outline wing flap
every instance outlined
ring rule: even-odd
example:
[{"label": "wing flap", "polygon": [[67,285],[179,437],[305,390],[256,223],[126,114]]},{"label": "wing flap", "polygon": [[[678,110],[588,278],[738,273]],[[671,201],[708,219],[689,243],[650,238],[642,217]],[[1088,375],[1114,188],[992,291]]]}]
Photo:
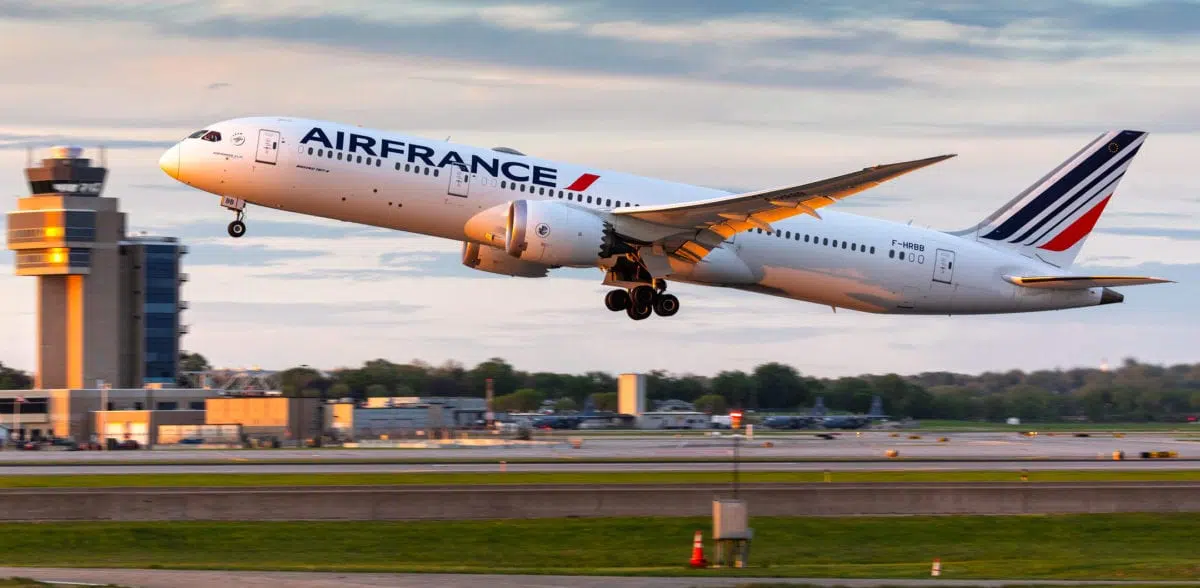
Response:
[{"label": "wing flap", "polygon": [[1008,281],[1019,286],[1030,288],[1051,289],[1080,290],[1101,287],[1115,287],[1167,283],[1174,283],[1170,280],[1151,277],[1122,276],[1005,276]]}]

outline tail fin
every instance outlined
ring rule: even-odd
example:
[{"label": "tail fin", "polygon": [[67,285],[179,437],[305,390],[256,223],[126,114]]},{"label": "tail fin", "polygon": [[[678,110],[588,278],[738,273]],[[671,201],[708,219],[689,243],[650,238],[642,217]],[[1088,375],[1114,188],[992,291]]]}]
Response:
[{"label": "tail fin", "polygon": [[1121,130],[1104,133],[972,229],[960,234],[995,246],[1019,250],[1022,254],[1040,259],[1057,267],[1066,268],[1072,264],[1148,134],[1141,131]]}]

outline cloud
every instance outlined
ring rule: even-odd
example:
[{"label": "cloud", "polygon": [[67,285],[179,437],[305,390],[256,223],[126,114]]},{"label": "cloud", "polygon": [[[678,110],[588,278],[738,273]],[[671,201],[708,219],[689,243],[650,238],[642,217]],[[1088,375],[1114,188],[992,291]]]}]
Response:
[{"label": "cloud", "polygon": [[1200,240],[1200,229],[1181,229],[1161,227],[1115,227],[1111,228],[1096,228],[1095,232],[1119,235],[1154,237],[1160,237],[1178,240]]},{"label": "cloud", "polygon": [[257,267],[277,265],[283,261],[299,259],[314,259],[328,255],[328,251],[312,250],[297,250],[275,249],[260,244],[248,244],[240,246],[209,243],[189,245],[189,252],[184,261],[186,266],[252,266]]},{"label": "cloud", "polygon": [[[265,220],[261,219],[256,220],[248,214],[246,221],[247,231],[245,239],[274,238],[283,237],[290,238],[297,237],[311,239],[385,238],[390,239],[403,238],[411,234],[386,229],[346,223]],[[227,222],[205,220],[148,227],[143,229],[151,233],[180,238],[181,240],[222,238],[227,235]]]},{"label": "cloud", "polygon": [[208,85],[206,89],[214,91],[222,89],[232,87],[232,84],[224,82],[216,82]]}]

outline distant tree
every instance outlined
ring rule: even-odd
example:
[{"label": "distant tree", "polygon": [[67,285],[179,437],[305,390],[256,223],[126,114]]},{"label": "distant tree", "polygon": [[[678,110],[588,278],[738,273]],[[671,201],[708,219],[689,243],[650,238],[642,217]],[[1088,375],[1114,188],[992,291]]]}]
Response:
[{"label": "distant tree", "polygon": [[279,388],[282,393],[289,396],[296,396],[301,391],[305,389],[327,390],[333,382],[322,377],[320,372],[312,368],[305,366],[287,369],[277,375]]},{"label": "distant tree", "polygon": [[572,398],[568,397],[564,397],[556,400],[554,407],[555,412],[569,412],[578,410],[578,403]]},{"label": "distant tree", "polygon": [[212,368],[207,359],[199,353],[193,353],[186,351],[181,351],[180,353],[178,366],[180,371],[187,372],[198,372],[211,370]]},{"label": "distant tree", "polygon": [[493,380],[494,393],[498,396],[513,393],[522,382],[511,365],[501,358],[494,358],[481,363],[467,373],[466,377],[471,396],[484,397],[486,390],[486,382],[489,378]]},{"label": "distant tree", "polygon": [[390,397],[392,394],[390,390],[385,386],[381,384],[372,384],[367,387],[365,392],[367,397]]},{"label": "distant tree", "polygon": [[518,390],[510,394],[496,396],[494,400],[494,405],[497,410],[505,412],[531,412],[539,409],[545,399],[543,394],[535,390],[526,388]]},{"label": "distant tree", "polygon": [[779,363],[768,363],[759,366],[753,371],[758,406],[762,408],[777,409],[795,409],[804,404],[811,402],[813,394],[808,383],[803,380],[795,368]]},{"label": "distant tree", "polygon": [[7,367],[0,363],[0,389],[10,390],[17,389],[28,389],[32,388],[34,381],[29,375],[22,371]]},{"label": "distant tree", "polygon": [[696,399],[694,403],[697,410],[711,414],[725,414],[728,410],[728,406],[725,398],[718,394],[707,394]]},{"label": "distant tree", "polygon": [[328,391],[329,397],[338,399],[352,396],[352,391],[348,385],[342,382],[337,382],[332,385]]},{"label": "distant tree", "polygon": [[600,392],[591,394],[590,398],[596,411],[605,412],[614,412],[618,410],[618,392]]},{"label": "distant tree", "polygon": [[757,391],[757,383],[753,377],[741,371],[723,371],[713,378],[712,383],[713,392],[724,397],[731,408],[758,408],[756,395]]}]

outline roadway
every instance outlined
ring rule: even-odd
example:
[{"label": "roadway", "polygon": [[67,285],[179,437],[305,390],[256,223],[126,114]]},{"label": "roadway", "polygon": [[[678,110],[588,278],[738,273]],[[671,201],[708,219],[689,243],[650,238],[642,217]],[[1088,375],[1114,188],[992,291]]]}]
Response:
[{"label": "roadway", "polygon": [[[412,574],[301,572],[267,572],[112,569],[34,568],[0,568],[0,577],[29,577],[39,581],[97,585],[109,584],[143,588],[224,588],[238,586],[249,588],[287,586],[302,588],[474,588],[481,586],[497,588],[686,588],[729,588],[748,583],[794,584],[829,587],[870,588],[889,586],[925,587],[931,585],[929,580],[903,579],[797,578],[631,577],[513,575],[493,574]],[[952,579],[942,576],[936,583],[950,588],[956,586],[984,588],[1025,585],[1049,586],[1147,585],[1200,586],[1200,581],[1061,581],[1049,580],[976,580]]]}]

